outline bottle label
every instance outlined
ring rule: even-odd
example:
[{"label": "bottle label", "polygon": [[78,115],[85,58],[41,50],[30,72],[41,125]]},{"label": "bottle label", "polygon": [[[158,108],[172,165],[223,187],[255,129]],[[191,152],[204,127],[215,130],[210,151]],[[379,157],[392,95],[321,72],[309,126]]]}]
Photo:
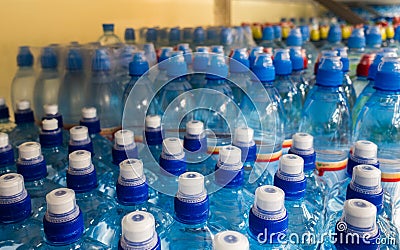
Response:
[{"label": "bottle label", "polygon": [[282,145],[283,148],[290,148],[292,145],[292,139],[288,139],[284,140],[284,141]]},{"label": "bottle label", "polygon": [[207,153],[210,154],[219,154],[219,151],[221,147],[215,146],[209,146],[207,149]]},{"label": "bottle label", "polygon": [[379,158],[380,168],[382,173],[381,174],[381,178],[382,182],[386,182],[391,183],[400,182],[400,170],[399,165],[400,167],[398,160],[394,160],[390,159]]},{"label": "bottle label", "polygon": [[348,159],[343,160],[338,162],[323,162],[317,161],[316,163],[316,167],[319,176],[323,176],[324,172],[327,171],[339,171],[345,169],[347,165]]},{"label": "bottle label", "polygon": [[268,154],[257,154],[257,157],[256,162],[274,162],[279,160],[282,155],[282,151],[279,151],[274,153]]}]

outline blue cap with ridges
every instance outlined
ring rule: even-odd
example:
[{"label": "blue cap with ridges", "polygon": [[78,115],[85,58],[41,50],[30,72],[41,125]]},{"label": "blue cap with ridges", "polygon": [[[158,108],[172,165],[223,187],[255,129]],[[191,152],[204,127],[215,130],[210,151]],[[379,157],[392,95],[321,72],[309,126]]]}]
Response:
[{"label": "blue cap with ridges", "polygon": [[204,72],[208,69],[207,68],[209,61],[209,56],[210,54],[206,52],[197,52],[194,54],[193,65],[193,70],[199,72]]},{"label": "blue cap with ridges", "polygon": [[366,39],[366,45],[369,47],[380,47],[382,43],[382,35],[379,26],[370,26],[368,30],[367,29],[365,37]]},{"label": "blue cap with ridges", "polygon": [[137,51],[139,52],[134,52],[133,56],[133,60],[129,65],[129,75],[134,76],[141,76],[149,70],[149,66],[143,51]]},{"label": "blue cap with ridges", "polygon": [[159,63],[169,58],[170,54],[173,50],[173,48],[171,47],[163,47],[162,46],[161,51],[158,61]]},{"label": "blue cap with ridges", "polygon": [[187,65],[182,51],[175,51],[170,54],[170,58],[168,59],[167,68],[167,75],[170,77],[176,77],[183,76],[187,74]]},{"label": "blue cap with ridges", "polygon": [[343,77],[343,66],[339,56],[327,56],[321,58],[317,72],[316,80],[316,84],[323,86],[330,87],[338,87],[342,85]]},{"label": "blue cap with ridges", "polygon": [[395,29],[395,33],[394,40],[399,41],[400,41],[400,26],[397,26]]},{"label": "blue cap with ridges", "polygon": [[151,42],[153,43],[157,42],[157,29],[153,28],[148,28],[146,34],[146,42]]},{"label": "blue cap with ridges", "polygon": [[134,41],[135,39],[135,30],[132,28],[126,28],[125,31],[124,37],[125,41]]},{"label": "blue cap with ridges", "polygon": [[19,52],[17,56],[17,65],[20,67],[28,67],[33,65],[34,59],[29,47],[27,46],[22,46],[19,48]]},{"label": "blue cap with ridges", "polygon": [[207,29],[207,40],[214,41],[218,39],[218,34],[216,28],[212,27],[211,27]]},{"label": "blue cap with ridges", "polygon": [[209,48],[206,46],[197,46],[195,50],[197,52],[199,52],[204,53],[209,52]]},{"label": "blue cap with ridges", "polygon": [[262,35],[262,40],[265,41],[273,41],[275,37],[274,35],[274,31],[272,27],[271,26],[267,26],[263,28]]},{"label": "blue cap with ridges", "polygon": [[255,46],[257,47],[253,47],[250,52],[249,55],[250,68],[251,68],[255,61],[257,56],[257,54],[262,53],[263,53],[263,47],[261,46]]},{"label": "blue cap with ridges", "polygon": [[187,41],[191,41],[192,39],[193,28],[192,28],[187,27],[183,29],[183,40]]},{"label": "blue cap with ridges", "polygon": [[[271,55],[264,53],[260,53],[262,54],[258,54],[255,60],[255,62],[251,69],[255,75],[258,79],[259,81],[264,82],[271,82],[275,80],[275,68],[273,64],[273,62],[271,58]],[[257,80],[257,79],[253,79],[253,80]]]},{"label": "blue cap with ridges", "polygon": [[342,67],[343,72],[348,72],[349,70],[349,66],[350,64],[347,52],[347,47],[340,47],[336,48],[333,49],[338,52],[338,56],[340,56],[341,57]]},{"label": "blue cap with ridges", "polygon": [[42,68],[46,69],[49,68],[57,68],[58,62],[57,55],[55,50],[54,47],[49,46],[44,48],[41,57],[41,62]]},{"label": "blue cap with ridges", "polygon": [[227,77],[228,75],[228,67],[225,62],[225,57],[221,55],[217,54],[212,54],[210,60],[210,62],[207,68],[206,80],[207,79],[223,79]]},{"label": "blue cap with ridges", "polygon": [[73,190],[78,193],[82,193],[90,191],[97,187],[97,181],[96,170],[92,163],[91,158],[91,152],[84,150],[78,150],[69,154],[68,158],[69,160],[69,164],[68,169],[66,175],[66,179],[67,187]]},{"label": "blue cap with ridges", "polygon": [[290,59],[289,50],[290,49],[276,49],[275,52],[273,61],[275,69],[276,74],[279,75],[290,75],[292,72],[292,63]]},{"label": "blue cap with ridges", "polygon": [[232,30],[229,28],[224,27],[224,28],[221,29],[220,38],[220,43],[223,45],[231,45],[233,43],[233,39]]},{"label": "blue cap with ridges", "polygon": [[96,48],[95,53],[92,59],[92,70],[93,72],[100,71],[110,71],[111,69],[111,65],[109,56],[106,50],[104,49],[97,49]]},{"label": "blue cap with ridges", "polygon": [[303,42],[302,34],[300,29],[299,28],[295,28],[291,30],[286,40],[286,44],[289,46],[302,46]]},{"label": "blue cap with ridges", "polygon": [[171,28],[169,32],[169,42],[172,43],[176,43],[180,41],[181,39],[181,35],[180,28],[178,27],[173,27],[175,28]]},{"label": "blue cap with ridges", "polygon": [[302,25],[299,27],[300,29],[303,41],[305,41],[309,40],[310,34],[310,30],[308,25]]},{"label": "blue cap with ridges", "polygon": [[353,30],[351,35],[348,39],[348,41],[347,46],[351,49],[353,48],[358,49],[365,48],[366,44],[366,39],[364,34],[364,30],[362,28],[358,28]]},{"label": "blue cap with ridges", "polygon": [[373,62],[370,66],[368,73],[368,79],[371,80],[375,80],[376,75],[378,68],[379,65],[383,57],[393,57],[397,56],[397,53],[395,52],[381,50],[381,51],[376,54]]},{"label": "blue cap with ridges", "polygon": [[290,59],[292,63],[292,67],[294,71],[304,70],[304,60],[302,54],[301,47],[296,46],[294,47],[290,47],[289,50],[290,55]]},{"label": "blue cap with ridges", "polygon": [[219,154],[219,159],[215,167],[215,182],[219,185],[225,188],[236,188],[242,186],[244,183],[244,171],[243,164],[241,161],[242,156],[240,148],[233,146],[225,146],[220,149]]},{"label": "blue cap with ridges", "polygon": [[342,37],[342,33],[341,28],[339,24],[332,24],[329,29],[327,40],[331,43],[335,43],[340,42]]},{"label": "blue cap with ridges", "polygon": [[221,45],[215,45],[211,46],[211,52],[213,53],[220,54],[224,54],[223,46]]},{"label": "blue cap with ridges", "polygon": [[282,36],[282,30],[281,26],[277,25],[274,25],[273,27],[274,31],[274,35],[275,39],[280,39]]},{"label": "blue cap with ridges", "polygon": [[5,103],[5,99],[1,97],[0,98],[0,102],[2,102],[2,104],[0,104],[0,119],[8,119],[10,117],[9,113],[9,109]]},{"label": "blue cap with ridges", "polygon": [[71,71],[75,71],[82,70],[83,68],[83,59],[80,50],[76,48],[73,48],[69,50],[67,57],[67,62],[66,69]]},{"label": "blue cap with ridges", "polygon": [[250,65],[248,53],[246,48],[243,48],[239,49],[235,49],[232,56],[231,56],[229,68],[230,72],[239,73],[247,72],[249,69]]},{"label": "blue cap with ridges", "polygon": [[205,32],[203,28],[204,27],[196,27],[193,32],[193,42],[198,44],[203,43],[204,43],[205,39]]},{"label": "blue cap with ridges", "polygon": [[114,31],[114,24],[104,24],[102,25],[104,33],[106,31]]},{"label": "blue cap with ridges", "polygon": [[396,57],[384,57],[378,67],[378,70],[376,74],[374,88],[376,89],[390,91],[400,91],[400,58]]}]

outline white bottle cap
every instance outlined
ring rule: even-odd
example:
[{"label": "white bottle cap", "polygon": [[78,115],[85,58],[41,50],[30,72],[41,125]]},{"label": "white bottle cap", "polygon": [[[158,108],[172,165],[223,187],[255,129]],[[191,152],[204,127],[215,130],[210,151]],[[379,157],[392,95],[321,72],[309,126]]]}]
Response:
[{"label": "white bottle cap", "polygon": [[130,144],[134,143],[134,134],[131,130],[127,130],[123,129],[125,130],[120,130],[114,133],[115,143],[118,145],[126,146],[127,145],[132,145]]},{"label": "white bottle cap", "polygon": [[26,110],[30,109],[30,102],[26,100],[22,100],[18,102],[17,105],[17,110]]},{"label": "white bottle cap", "polygon": [[97,116],[97,111],[95,107],[84,107],[84,109],[83,107],[81,111],[82,113],[82,117],[85,119],[89,119],[96,118]]},{"label": "white bottle cap", "polygon": [[186,195],[197,195],[203,193],[205,188],[204,185],[204,177],[202,174],[195,172],[187,172],[179,176],[178,185],[179,192]]},{"label": "white bottle cap", "polygon": [[234,140],[235,143],[248,143],[252,141],[253,141],[254,134],[254,130],[248,127],[240,127],[235,129]]},{"label": "white bottle cap", "polygon": [[203,133],[204,131],[204,126],[203,122],[195,120],[193,120],[186,123],[186,133],[192,135],[199,135]]},{"label": "white bottle cap", "polygon": [[69,165],[74,168],[77,169],[82,169],[86,168],[90,166],[92,162],[91,161],[91,154],[89,151],[83,150],[78,150],[69,154]]},{"label": "white bottle cap", "polygon": [[161,117],[158,115],[148,115],[147,117],[146,115],[145,122],[145,126],[149,128],[157,128],[161,126]]},{"label": "white bottle cap", "polygon": [[281,156],[279,166],[280,171],[287,174],[293,174],[293,175],[302,173],[304,169],[304,160],[299,156],[292,154],[288,154]]},{"label": "white bottle cap", "polygon": [[292,143],[293,147],[297,149],[304,150],[312,149],[313,147],[313,136],[307,133],[295,133],[292,137]]},{"label": "white bottle cap", "polygon": [[54,130],[58,129],[58,120],[53,118],[51,119],[44,119],[42,122],[42,129],[46,131]]},{"label": "white bottle cap", "polygon": [[150,213],[143,211],[136,211],[130,213],[123,217],[122,222],[122,237],[125,237],[128,241],[133,242],[138,242],[136,243],[147,241],[153,237],[155,233],[155,221],[154,216]]},{"label": "white bottle cap", "polygon": [[76,206],[75,192],[71,189],[65,188],[59,188],[53,190],[46,195],[47,208],[47,212],[54,214],[64,214],[69,212],[73,210]]},{"label": "white bottle cap", "polygon": [[5,104],[5,99],[2,97],[0,97],[0,106],[4,106]]},{"label": "white bottle cap", "polygon": [[249,250],[249,242],[247,238],[247,237],[240,233],[235,231],[222,231],[215,235],[214,239],[213,240],[213,250]]},{"label": "white bottle cap", "polygon": [[345,201],[344,206],[344,219],[346,223],[355,227],[364,228],[370,228],[374,226],[376,221],[376,216],[377,210],[376,206],[369,202],[361,199],[350,199]]},{"label": "white bottle cap", "polygon": [[74,141],[81,141],[85,140],[89,138],[88,129],[87,127],[83,126],[75,126],[71,128],[69,132],[70,132],[70,139]]},{"label": "white bottle cap", "polygon": [[177,155],[182,153],[183,151],[183,146],[181,141],[179,138],[175,138],[174,137],[170,138],[163,139],[162,150],[165,154],[173,155]]},{"label": "white bottle cap", "polygon": [[359,165],[353,168],[353,182],[359,185],[366,187],[376,187],[381,185],[381,170],[373,166],[369,165]]},{"label": "white bottle cap", "polygon": [[236,164],[241,163],[241,149],[237,147],[229,145],[221,148],[219,152],[219,161],[224,163],[227,164]]},{"label": "white bottle cap", "polygon": [[58,105],[56,104],[46,104],[43,106],[45,114],[48,115],[54,115],[58,113]]},{"label": "white bottle cap", "polygon": [[4,147],[8,146],[9,142],[9,139],[8,134],[1,132],[0,133],[0,148],[4,148]]},{"label": "white bottle cap", "polygon": [[119,164],[120,170],[120,176],[124,178],[125,179],[130,180],[140,178],[143,176],[143,163],[141,160],[135,159],[126,159]]},{"label": "white bottle cap", "polygon": [[22,175],[15,173],[8,173],[10,174],[5,174],[1,176],[0,177],[0,196],[3,197],[7,197],[16,195],[20,193],[25,189],[24,184],[24,180]]},{"label": "white bottle cap", "polygon": [[40,156],[41,154],[41,146],[39,143],[35,142],[25,142],[18,147],[19,157],[21,159],[25,159],[27,160],[36,158]]},{"label": "white bottle cap", "polygon": [[265,185],[257,188],[255,192],[255,196],[254,205],[259,208],[265,211],[271,212],[275,212],[280,210],[284,208],[284,204],[285,194],[283,190],[275,186],[269,185]]},{"label": "white bottle cap", "polygon": [[378,148],[376,144],[372,142],[364,140],[359,140],[361,141],[357,141],[354,146],[354,150],[353,154],[358,157],[365,158],[377,158],[377,152]]}]

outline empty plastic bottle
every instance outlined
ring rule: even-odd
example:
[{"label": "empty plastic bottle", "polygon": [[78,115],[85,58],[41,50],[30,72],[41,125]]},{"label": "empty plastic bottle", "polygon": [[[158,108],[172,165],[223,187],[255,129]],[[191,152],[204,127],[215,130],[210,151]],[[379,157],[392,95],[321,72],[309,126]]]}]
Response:
[{"label": "empty plastic bottle", "polygon": [[[16,124],[10,121],[10,119],[9,110],[7,106],[4,98],[0,97],[0,132],[8,133],[11,131],[15,128]],[[16,105],[15,107],[17,107]]]},{"label": "empty plastic bottle", "polygon": [[219,152],[219,159],[215,167],[215,185],[219,186],[220,189],[210,195],[210,211],[212,211],[209,222],[212,225],[230,229],[245,233],[249,209],[254,198],[252,194],[244,190],[244,171],[243,164],[241,161],[241,150],[234,146],[223,146]]},{"label": "empty plastic bottle", "polygon": [[0,176],[4,174],[12,172],[16,172],[15,162],[14,157],[14,152],[13,148],[9,142],[9,138],[8,134],[1,132],[0,133]]},{"label": "empty plastic bottle", "polygon": [[275,38],[274,31],[272,26],[267,26],[263,28],[262,34],[262,38],[260,43],[258,44],[266,48],[271,48],[273,49],[278,48],[280,47],[276,44],[275,43]]},{"label": "empty plastic bottle", "polygon": [[155,45],[152,43],[147,43],[143,45],[143,49],[145,53],[146,59],[148,60],[149,66],[150,67],[152,67],[157,64],[157,57],[155,49]]},{"label": "empty plastic bottle", "polygon": [[158,71],[156,77],[152,86],[154,90],[157,90],[163,86],[168,82],[167,69],[168,60],[166,60],[170,57],[170,53],[174,50],[173,49],[172,47],[162,47],[161,50],[160,55],[158,59],[158,65],[157,63]]},{"label": "empty plastic bottle", "polygon": [[104,24],[102,25],[104,34],[98,39],[99,44],[103,46],[107,46],[120,44],[121,42],[120,38],[114,33],[114,24]]},{"label": "empty plastic bottle", "polygon": [[352,141],[351,138],[352,119],[346,96],[340,89],[343,79],[342,64],[339,57],[322,57],[316,79],[316,84],[309,93],[305,102],[302,114],[302,118],[299,131],[308,133],[314,136],[314,147],[317,154],[316,159],[316,164],[319,175],[323,177],[329,189],[335,183],[345,178],[345,171],[349,149]]},{"label": "empty plastic bottle", "polygon": [[365,33],[366,43],[366,47],[365,52],[368,53],[374,53],[378,51],[381,47],[382,43],[382,37],[381,28],[378,26],[369,26]]},{"label": "empty plastic bottle", "polygon": [[134,28],[126,28],[125,30],[124,37],[125,43],[129,45],[135,45],[136,43],[136,37]]},{"label": "empty plastic bottle", "polygon": [[301,94],[302,100],[302,104],[304,103],[307,95],[310,88],[308,81],[305,74],[304,67],[304,60],[302,54],[301,47],[290,47],[289,49],[290,59],[292,63],[292,67],[293,71],[292,72],[291,77],[293,80],[297,85],[296,87]]},{"label": "empty plastic bottle", "polygon": [[357,66],[363,56],[367,56],[363,54],[365,54],[366,40],[364,34],[364,30],[361,28],[357,28],[352,31],[352,32],[350,37],[348,38],[347,45],[349,49],[348,52],[348,56],[350,63],[350,77],[352,77],[356,75],[357,71],[356,72]]},{"label": "empty plastic bottle", "polygon": [[[160,157],[162,150],[163,135],[163,131],[161,121],[161,117],[158,115],[148,115],[145,119],[145,127],[144,136],[145,140],[144,141],[147,147],[148,147],[153,158],[157,161]],[[139,155],[141,156],[141,157],[144,161],[145,162],[143,153]],[[147,154],[146,154],[146,156],[151,156]]]},{"label": "empty plastic bottle", "polygon": [[249,69],[250,65],[248,53],[246,48],[239,49],[235,49],[229,61],[229,73],[230,71],[229,78],[230,84],[235,102],[240,106],[240,103],[243,98],[244,92],[247,88],[248,83],[250,80],[250,73]]},{"label": "empty plastic bottle", "polygon": [[33,104],[34,95],[33,97],[36,78],[35,72],[33,68],[34,58],[28,46],[21,46],[18,53],[17,58],[17,63],[18,69],[13,79],[11,86],[11,95],[12,107],[16,107],[18,101],[23,100],[27,100]]},{"label": "empty plastic bottle", "polygon": [[[174,201],[175,219],[165,235],[161,240],[163,247],[180,250],[187,249],[203,249],[212,250],[212,240],[214,236],[221,228],[215,228],[208,223],[209,214],[210,212],[207,191],[204,186],[204,176],[195,172],[188,172],[179,176],[179,186]],[[182,239],[191,239],[183,242]]]},{"label": "empty plastic bottle", "polygon": [[341,43],[342,36],[342,32],[341,28],[339,24],[331,24],[329,28],[327,40],[327,43],[326,43],[322,46],[320,50],[329,50],[335,47],[341,47],[345,46]]},{"label": "empty plastic bottle", "polygon": [[343,81],[342,86],[343,90],[342,90],[346,95],[350,109],[351,111],[356,101],[356,95],[354,87],[351,79],[349,75],[349,70],[350,62],[347,53],[347,47],[338,47],[340,48],[335,48],[333,49],[338,51],[338,56],[342,57],[341,58],[343,75]]},{"label": "empty plastic bottle", "polygon": [[41,223],[37,220],[32,219],[32,208],[30,195],[29,195],[24,186],[24,179],[21,175],[14,173],[10,173],[0,176],[0,192],[1,196],[0,203],[0,228],[1,232],[0,237],[0,248],[9,249],[16,249],[22,244],[29,242],[33,237],[40,236],[41,232]]},{"label": "empty plastic bottle", "polygon": [[58,103],[60,111],[63,115],[64,121],[67,127],[69,127],[78,124],[80,116],[80,110],[84,107],[85,101],[85,91],[86,75],[84,69],[83,60],[83,56],[79,48],[71,48],[68,52],[67,57],[66,68],[66,72],[63,78],[60,88],[58,99]]},{"label": "empty plastic bottle", "polygon": [[53,104],[58,103],[59,90],[61,83],[60,74],[58,70],[58,59],[56,51],[53,47],[45,47],[42,52],[40,60],[41,60],[41,64],[42,70],[39,76],[36,81],[34,89],[34,101],[33,103],[35,112],[35,116],[36,120],[40,120],[44,115],[43,105],[48,104]]},{"label": "empty plastic bottle", "polygon": [[32,110],[28,101],[19,101],[17,104],[17,109],[14,113],[14,119],[17,126],[9,133],[9,138],[11,139],[11,143],[13,147],[17,147],[24,142],[31,141],[39,141],[39,129],[36,125],[34,119],[34,114]]},{"label": "empty plastic bottle", "polygon": [[214,236],[213,243],[213,250],[248,250],[250,249],[249,241],[246,236],[240,233],[235,231],[228,230],[226,231],[222,231],[218,233]]},{"label": "empty plastic bottle", "polygon": [[209,61],[209,57],[208,48],[206,47],[197,47],[196,49],[196,53],[194,53],[193,58],[193,74],[191,74],[190,79],[190,83],[193,89],[202,88],[206,84],[205,73],[206,72]]},{"label": "empty plastic bottle", "polygon": [[134,133],[130,130],[129,130],[123,129],[125,130],[120,130],[115,133],[114,134],[114,144],[112,148],[112,163],[117,166],[123,161],[129,158],[133,158],[138,159],[138,149],[136,144],[134,140]]}]

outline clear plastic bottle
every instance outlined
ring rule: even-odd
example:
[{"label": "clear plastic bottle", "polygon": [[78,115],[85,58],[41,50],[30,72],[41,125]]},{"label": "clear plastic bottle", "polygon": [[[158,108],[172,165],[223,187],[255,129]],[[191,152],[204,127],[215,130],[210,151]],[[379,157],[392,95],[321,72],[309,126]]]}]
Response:
[{"label": "clear plastic bottle", "polygon": [[11,141],[12,146],[16,148],[18,146],[24,142],[31,141],[39,141],[39,129],[36,125],[34,119],[34,114],[30,106],[29,101],[19,101],[17,104],[17,109],[14,113],[14,119],[17,126],[9,133],[9,137]]},{"label": "clear plastic bottle", "polygon": [[41,60],[41,64],[42,70],[39,76],[36,81],[34,89],[34,102],[33,102],[35,113],[35,117],[39,122],[44,115],[43,105],[48,104],[54,104],[58,103],[59,90],[61,83],[60,74],[58,70],[58,59],[57,54],[54,47],[45,47],[42,52],[40,60]]},{"label": "clear plastic bottle", "polygon": [[250,78],[250,73],[249,69],[250,65],[249,57],[246,48],[242,48],[240,49],[235,49],[229,61],[229,79],[232,92],[235,101],[240,107],[240,103],[243,98],[244,93],[247,89]]},{"label": "clear plastic bottle", "polygon": [[125,43],[129,45],[134,45],[136,44],[136,40],[135,29],[133,28],[126,28],[125,30],[124,37]]},{"label": "clear plastic bottle", "polygon": [[170,53],[173,51],[173,47],[162,47],[158,61],[157,68],[158,66],[158,72],[155,78],[153,85],[153,90],[157,91],[160,88],[165,85],[168,81],[167,70],[168,58],[170,57]]},{"label": "clear plastic bottle", "polygon": [[119,86],[122,94],[126,87],[126,84],[129,83],[129,82],[131,78],[129,72],[130,72],[129,67],[129,66],[133,59],[134,55],[134,54],[137,50],[138,49],[134,46],[130,45],[126,45],[121,48],[121,49],[117,57],[116,67],[116,71],[114,74],[115,80],[118,86]]},{"label": "clear plastic bottle", "polygon": [[307,59],[307,69],[309,69],[311,70],[318,56],[318,51],[314,44],[310,41],[310,27],[307,25],[302,25],[299,27],[302,35],[302,41],[303,39],[302,47],[305,51]]},{"label": "clear plastic bottle", "polygon": [[349,69],[350,63],[347,52],[347,47],[340,47],[338,48],[334,48],[334,50],[338,51],[338,56],[340,56],[343,67],[342,66],[343,74],[343,81],[342,86],[343,90],[342,90],[346,95],[350,109],[351,111],[356,101],[356,93],[351,79],[349,75]]},{"label": "clear plastic bottle", "polygon": [[214,236],[213,243],[213,250],[249,250],[250,248],[249,241],[246,236],[236,231],[226,230],[228,231],[222,231],[218,233]]},{"label": "clear plastic bottle", "polygon": [[14,150],[10,143],[9,142],[9,138],[8,134],[1,132],[0,133],[0,176],[4,174],[12,172],[16,172],[16,169],[14,157]]},{"label": "clear plastic bottle", "polygon": [[[8,133],[12,131],[15,128],[16,124],[10,121],[10,119],[9,110],[3,97],[0,97],[0,132]],[[17,107],[16,105],[15,107]]]},{"label": "clear plastic bottle", "polygon": [[306,77],[304,69],[304,60],[302,54],[301,47],[296,46],[298,47],[290,47],[289,50],[290,55],[290,59],[292,63],[292,68],[293,70],[291,76],[292,80],[298,85],[296,86],[302,97],[302,104],[304,104],[307,95],[310,88],[309,83]]},{"label": "clear plastic bottle", "polygon": [[155,49],[155,44],[151,43],[147,43],[143,45],[143,49],[145,53],[146,59],[148,60],[149,66],[150,68],[157,64],[157,57]]},{"label": "clear plastic bottle", "polygon": [[342,32],[341,28],[339,24],[331,24],[329,28],[327,40],[327,43],[322,46],[320,50],[330,50],[335,47],[342,47],[344,46],[341,41],[342,37]]},{"label": "clear plastic bottle", "polygon": [[260,43],[258,44],[266,48],[270,48],[274,49],[276,48],[280,48],[275,42],[275,38],[274,31],[272,26],[267,26],[263,28],[262,34],[262,38]]},{"label": "clear plastic bottle", "polygon": [[352,32],[350,37],[348,38],[347,45],[349,49],[348,52],[348,56],[350,63],[350,77],[354,77],[356,75],[357,71],[357,66],[361,59],[364,55],[365,53],[366,41],[363,28],[357,28],[352,31]]},{"label": "clear plastic bottle", "polygon": [[34,95],[33,97],[36,78],[35,72],[33,66],[34,62],[34,58],[28,46],[22,46],[19,48],[19,52],[17,56],[17,61],[18,69],[13,79],[11,86],[11,96],[12,106],[16,107],[18,101],[23,100],[27,100],[33,104]]},{"label": "clear plastic bottle", "polygon": [[232,29],[227,27],[225,27],[221,29],[220,34],[220,43],[224,48],[224,53],[227,57],[231,52],[231,50],[233,46],[233,38]]},{"label": "clear plastic bottle", "polygon": [[343,79],[342,64],[339,57],[322,57],[317,73],[316,84],[309,93],[305,102],[302,114],[302,118],[299,131],[308,133],[314,136],[314,147],[317,154],[316,159],[316,164],[318,173],[326,182],[328,188],[332,187],[335,183],[345,178],[345,171],[348,153],[352,142],[352,122],[350,110],[346,96],[340,89]]},{"label": "clear plastic bottle", "polygon": [[382,44],[382,34],[380,26],[369,26],[366,31],[365,35],[366,41],[366,47],[365,52],[368,53],[375,53],[381,48]]},{"label": "clear plastic bottle", "polygon": [[[369,73],[369,69],[373,62],[375,56],[366,54],[364,55],[363,55],[361,59],[357,65],[356,76],[352,78],[353,82],[353,84],[356,94],[357,98],[358,98],[360,94],[369,81],[368,78]],[[354,115],[353,118],[354,120]]]},{"label": "clear plastic bottle", "polygon": [[177,45],[177,49],[178,51],[182,51],[183,53],[184,58],[187,65],[187,70],[190,74],[192,72],[193,66],[192,68],[193,60],[192,49],[190,49],[189,44],[183,43],[181,43]]},{"label": "clear plastic bottle", "polygon": [[193,89],[201,88],[205,86],[206,82],[205,75],[209,61],[209,52],[207,47],[197,47],[196,49],[196,53],[194,53],[193,58],[193,74],[191,74],[190,79],[190,83]]},{"label": "clear plastic bottle", "polygon": [[103,34],[98,40],[101,46],[107,46],[114,45],[122,43],[121,42],[120,38],[114,33],[114,24],[104,24],[102,25],[103,29]]}]

